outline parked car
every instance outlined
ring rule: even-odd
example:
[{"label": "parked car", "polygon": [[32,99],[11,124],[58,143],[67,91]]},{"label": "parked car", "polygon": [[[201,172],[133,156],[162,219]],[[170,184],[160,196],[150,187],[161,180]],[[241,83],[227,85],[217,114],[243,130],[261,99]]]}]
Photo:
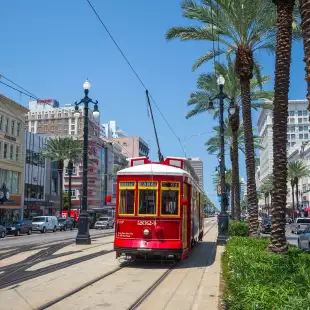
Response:
[{"label": "parked car", "polygon": [[21,220],[19,221],[14,221],[7,225],[6,228],[7,234],[13,234],[17,236],[18,236],[21,234],[25,234],[26,232],[29,236],[32,232],[32,221],[30,220]]},{"label": "parked car", "polygon": [[5,227],[1,225],[0,226],[0,238],[4,238],[6,235],[6,227]]},{"label": "parked car", "polygon": [[70,218],[59,218],[58,221],[58,228],[61,232],[62,230],[66,231],[68,229],[73,230],[74,223],[72,219]]},{"label": "parked car", "polygon": [[114,218],[112,217],[100,217],[95,224],[95,229],[96,229],[113,228],[114,226]]},{"label": "parked car", "polygon": [[298,234],[304,232],[304,231],[310,223],[310,218],[296,218],[294,222],[294,223],[291,224],[290,227],[291,232],[294,233]]},{"label": "parked car", "polygon": [[41,233],[45,233],[46,231],[51,230],[54,232],[56,232],[58,225],[58,221],[56,217],[54,216],[36,216],[38,217],[34,217],[32,221],[32,230],[35,231],[40,231]]},{"label": "parked car", "polygon": [[298,238],[298,247],[301,249],[310,251],[310,225],[308,225],[304,231]]},{"label": "parked car", "polygon": [[271,232],[272,226],[271,220],[268,218],[264,218],[266,219],[262,219],[259,223],[259,229],[260,233],[265,233],[263,234],[269,233]]}]

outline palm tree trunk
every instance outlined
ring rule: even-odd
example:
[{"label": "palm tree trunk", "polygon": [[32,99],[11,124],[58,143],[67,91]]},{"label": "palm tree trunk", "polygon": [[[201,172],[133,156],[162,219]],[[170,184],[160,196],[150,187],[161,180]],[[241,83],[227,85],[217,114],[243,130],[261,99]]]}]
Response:
[{"label": "palm tree trunk", "polygon": [[293,213],[293,220],[294,218],[295,212],[294,214],[295,209],[294,194],[294,182],[291,182],[292,196],[292,203],[293,207],[292,205]]},{"label": "palm tree trunk", "polygon": [[235,171],[233,154],[232,145],[230,148],[230,156],[232,167],[232,174],[231,191],[231,211],[232,219],[235,219],[235,185],[236,187],[235,180]]},{"label": "palm tree trunk", "polygon": [[297,180],[296,185],[296,200],[297,210],[299,210],[299,199],[298,195],[299,191],[299,187],[298,184],[299,180]]},{"label": "palm tree trunk", "polygon": [[301,27],[304,46],[304,61],[306,65],[305,68],[306,74],[305,79],[307,83],[307,98],[309,103],[308,108],[309,112],[310,110],[310,0],[300,0],[300,7],[301,23]]},{"label": "palm tree trunk", "polygon": [[247,185],[247,193],[249,217],[249,224],[250,236],[254,237],[258,235],[258,203],[255,180],[255,160],[253,134],[252,130],[251,103],[250,81],[253,76],[253,57],[252,52],[248,46],[240,45],[238,48],[236,56],[236,70],[240,80],[242,103],[242,112],[244,128],[245,148],[246,165]]},{"label": "palm tree trunk", "polygon": [[62,161],[58,161],[58,170],[60,181],[60,217],[62,216],[63,206],[63,174],[64,162]]},{"label": "palm tree trunk", "polygon": [[68,189],[69,187],[68,198],[69,202],[68,209],[68,217],[72,216],[71,215],[72,201],[72,178],[73,162],[71,161],[69,161],[68,166],[68,172],[69,182],[68,182],[69,184]]},{"label": "palm tree trunk", "polygon": [[235,114],[231,115],[229,119],[232,131],[232,151],[231,149],[232,154],[231,159],[232,157],[232,184],[234,184],[233,188],[232,189],[234,192],[234,197],[235,201],[234,202],[235,218],[239,221],[241,217],[240,200],[240,195],[239,174],[239,170],[238,137],[238,132],[240,124],[239,112],[239,108],[238,105],[235,105]]},{"label": "palm tree trunk", "polygon": [[272,225],[270,250],[274,252],[284,252],[288,250],[285,234],[285,227],[286,223],[285,216],[287,189],[287,154],[286,150],[287,136],[288,100],[288,96],[290,76],[291,51],[292,43],[292,28],[294,0],[273,0],[277,6],[277,37],[276,56],[275,79],[274,113],[273,132],[273,184],[272,207]]}]

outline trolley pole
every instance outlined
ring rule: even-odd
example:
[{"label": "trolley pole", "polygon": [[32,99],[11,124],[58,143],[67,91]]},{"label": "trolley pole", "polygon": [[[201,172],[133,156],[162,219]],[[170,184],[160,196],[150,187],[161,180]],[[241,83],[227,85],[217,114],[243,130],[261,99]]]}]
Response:
[{"label": "trolley pole", "polygon": [[219,88],[219,93],[215,97],[210,99],[208,110],[211,114],[214,110],[213,100],[217,99],[219,102],[219,111],[220,139],[220,177],[221,199],[221,211],[219,216],[218,227],[218,233],[217,244],[225,244],[228,237],[228,230],[229,216],[227,212],[228,202],[228,195],[226,186],[225,181],[225,141],[224,137],[225,133],[224,128],[224,99],[230,99],[230,105],[228,111],[230,115],[234,114],[235,112],[234,100],[229,98],[223,91],[224,87],[225,79],[220,75],[217,81]]}]

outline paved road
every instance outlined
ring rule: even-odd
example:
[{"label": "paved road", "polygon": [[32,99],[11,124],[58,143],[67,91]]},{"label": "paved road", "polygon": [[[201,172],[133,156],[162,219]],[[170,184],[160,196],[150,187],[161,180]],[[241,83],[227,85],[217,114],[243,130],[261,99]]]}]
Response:
[{"label": "paved road", "polygon": [[[59,241],[72,239],[72,240],[76,237],[77,233],[77,229],[72,231],[52,232],[48,232],[44,234],[39,232],[35,232],[31,235],[10,236],[9,235],[2,239],[0,239],[0,249],[30,245],[35,244],[55,242]],[[114,229],[97,230],[91,229],[90,232],[91,236],[98,236],[114,232]]]}]

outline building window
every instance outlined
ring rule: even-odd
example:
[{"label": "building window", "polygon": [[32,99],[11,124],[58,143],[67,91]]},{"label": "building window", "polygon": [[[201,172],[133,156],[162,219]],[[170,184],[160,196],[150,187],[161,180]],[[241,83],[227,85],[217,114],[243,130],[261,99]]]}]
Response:
[{"label": "building window", "polygon": [[8,144],[4,143],[4,147],[3,158],[6,159],[7,158]]},{"label": "building window", "polygon": [[[71,198],[74,199],[76,198],[76,190],[75,189],[71,189]],[[67,189],[65,189],[65,193],[69,193],[69,190]]]},{"label": "building window", "polygon": [[28,115],[26,115],[25,118],[25,120],[28,120]]},{"label": "building window", "polygon": [[75,135],[75,131],[71,131],[71,135]]},{"label": "building window", "polygon": [[295,146],[296,142],[292,142],[291,145],[292,147]]},{"label": "building window", "polygon": [[75,130],[75,125],[71,125],[71,130]]},{"label": "building window", "polygon": [[20,125],[21,125],[18,121],[17,126],[17,136],[21,135],[20,134]]},{"label": "building window", "polygon": [[3,115],[0,115],[0,131],[2,131],[3,121]]},{"label": "building window", "polygon": [[6,118],[5,128],[5,132],[8,133],[9,129],[9,118]]},{"label": "building window", "polygon": [[303,122],[306,123],[308,122],[308,119],[307,118],[303,118]]},{"label": "building window", "polygon": [[308,133],[306,134],[304,134],[304,139],[308,139]]},{"label": "building window", "polygon": [[304,126],[304,131],[308,131],[308,126]]},{"label": "building window", "polygon": [[64,130],[64,135],[68,135],[68,130]]},{"label": "building window", "polygon": [[61,125],[62,124],[62,120],[58,120],[58,124]]},{"label": "building window", "polygon": [[299,131],[303,131],[303,126],[299,126]]},{"label": "building window", "polygon": [[296,138],[294,133],[293,135],[292,133],[291,138],[293,140]]},{"label": "building window", "polygon": [[298,123],[302,123],[302,118],[298,118]]},{"label": "building window", "polygon": [[289,116],[294,116],[295,115],[295,111],[289,111]]},{"label": "building window", "polygon": [[16,157],[16,161],[19,161],[19,151],[20,147],[18,146],[16,146],[16,154],[15,152]]},{"label": "building window", "polygon": [[303,110],[303,116],[307,116],[308,115],[308,111],[307,110]]},{"label": "building window", "polygon": [[[72,175],[76,175],[77,174],[76,171],[76,167],[73,167],[72,171]],[[65,173],[65,175],[68,175],[68,168],[66,168]]]},{"label": "building window", "polygon": [[10,159],[13,160],[13,145],[10,145]]},{"label": "building window", "polygon": [[290,134],[287,134],[287,140],[291,139],[290,138]]},{"label": "building window", "polygon": [[298,116],[302,116],[302,111],[298,111]]},{"label": "building window", "polygon": [[40,115],[38,115],[38,119],[41,119],[43,117]]},{"label": "building window", "polygon": [[290,118],[289,121],[289,123],[294,124],[295,124],[295,119],[294,118]]},{"label": "building window", "polygon": [[303,139],[303,134],[299,134],[299,139]]},{"label": "building window", "polygon": [[0,140],[0,158],[2,158],[2,142]]}]

